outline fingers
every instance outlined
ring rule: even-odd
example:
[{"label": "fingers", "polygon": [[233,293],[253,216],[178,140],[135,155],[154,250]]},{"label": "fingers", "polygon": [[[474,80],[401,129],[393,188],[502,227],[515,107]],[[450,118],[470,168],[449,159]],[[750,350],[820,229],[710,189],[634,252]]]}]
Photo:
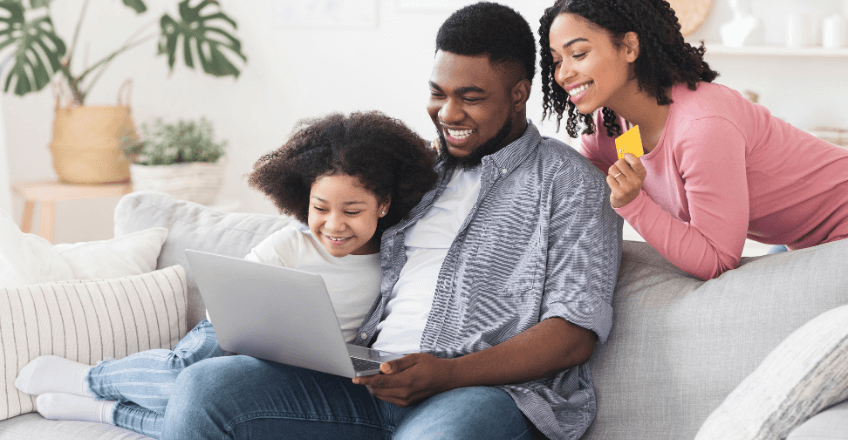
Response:
[{"label": "fingers", "polygon": [[608,170],[606,180],[611,190],[610,200],[613,207],[619,208],[624,206],[638,196],[646,175],[645,169],[640,159],[628,153],[624,155],[624,158],[617,160]]}]

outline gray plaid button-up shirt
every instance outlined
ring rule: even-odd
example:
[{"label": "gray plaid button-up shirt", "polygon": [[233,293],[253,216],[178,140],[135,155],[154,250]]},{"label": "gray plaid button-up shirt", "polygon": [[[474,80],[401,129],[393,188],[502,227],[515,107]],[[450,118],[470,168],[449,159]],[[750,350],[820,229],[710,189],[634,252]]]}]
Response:
[{"label": "gray plaid button-up shirt", "polygon": [[[531,122],[522,137],[496,153],[483,158],[480,194],[453,242],[441,267],[431,310],[421,340],[421,351],[445,358],[458,357],[497,345],[548,318],[559,317],[595,332],[601,344],[605,341],[612,325],[612,296],[617,278],[621,251],[621,218],[611,209],[605,177],[592,164],[573,149],[559,141],[541,136]],[[546,436],[553,439],[579,439],[594,418],[597,406],[588,362],[546,379],[502,386],[532,423]],[[381,257],[382,273],[381,296],[361,326],[356,344],[369,346],[406,259],[404,231],[420,219],[441,195],[452,174],[439,163],[436,168],[440,175],[439,182],[411,212],[407,219],[387,230],[382,236]]]}]

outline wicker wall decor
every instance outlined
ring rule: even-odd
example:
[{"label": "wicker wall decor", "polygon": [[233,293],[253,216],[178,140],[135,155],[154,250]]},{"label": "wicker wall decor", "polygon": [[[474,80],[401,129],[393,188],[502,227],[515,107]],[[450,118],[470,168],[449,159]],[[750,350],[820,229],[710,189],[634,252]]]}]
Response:
[{"label": "wicker wall decor", "polygon": [[674,10],[681,25],[681,31],[684,37],[692,34],[697,31],[706,19],[712,7],[713,0],[668,0],[673,10]]}]

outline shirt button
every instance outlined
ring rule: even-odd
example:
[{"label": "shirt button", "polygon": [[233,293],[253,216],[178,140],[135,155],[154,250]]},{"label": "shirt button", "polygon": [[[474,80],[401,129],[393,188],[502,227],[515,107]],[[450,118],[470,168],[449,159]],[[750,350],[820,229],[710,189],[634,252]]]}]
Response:
[{"label": "shirt button", "polygon": [[508,172],[506,168],[503,168],[501,171],[502,174],[507,174],[507,172]]},{"label": "shirt button", "polygon": [[363,339],[367,339],[368,335],[366,332],[362,332],[360,335],[360,338]]}]

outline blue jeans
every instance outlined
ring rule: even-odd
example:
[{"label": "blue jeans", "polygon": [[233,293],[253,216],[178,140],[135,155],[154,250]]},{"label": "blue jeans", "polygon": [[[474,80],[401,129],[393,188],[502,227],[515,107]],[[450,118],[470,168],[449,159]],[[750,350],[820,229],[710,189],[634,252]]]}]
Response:
[{"label": "blue jeans", "polygon": [[116,425],[155,438],[159,438],[164,420],[164,413],[177,378],[184,369],[201,360],[226,354],[218,345],[214,330],[209,320],[202,321],[177,344],[173,350],[155,349],[137,353],[118,360],[105,361],[92,368],[86,378],[90,390],[99,398],[117,401],[112,414],[112,422]]},{"label": "blue jeans", "polygon": [[416,405],[404,408],[373,398],[364,386],[352,384],[351,379],[240,355],[204,360],[185,370],[179,377],[166,411],[162,439],[186,440],[251,439],[465,439],[531,439],[533,429],[507,393],[499,388],[487,387],[460,388],[434,396]]}]

